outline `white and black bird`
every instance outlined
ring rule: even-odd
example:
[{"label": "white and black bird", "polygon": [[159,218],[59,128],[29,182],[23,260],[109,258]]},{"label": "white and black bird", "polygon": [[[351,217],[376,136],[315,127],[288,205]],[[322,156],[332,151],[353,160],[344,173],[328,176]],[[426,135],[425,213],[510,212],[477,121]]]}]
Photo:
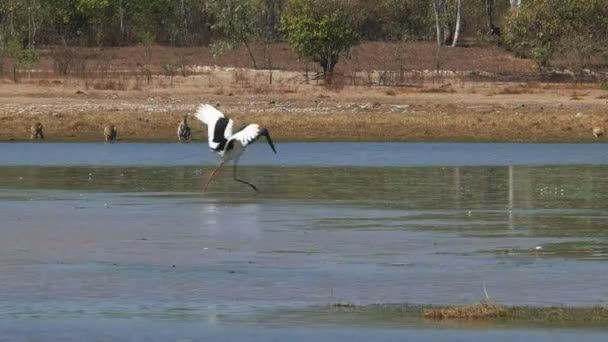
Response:
[{"label": "white and black bird", "polygon": [[202,191],[205,192],[213,177],[222,166],[229,161],[233,161],[233,179],[238,182],[249,185],[254,191],[259,192],[256,186],[243,180],[237,178],[237,163],[249,144],[255,142],[260,136],[264,136],[275,154],[277,153],[267,128],[261,128],[256,124],[250,124],[233,133],[233,129],[234,121],[224,116],[224,114],[209,104],[203,104],[198,107],[195,117],[208,127],[208,138],[209,148],[221,158],[221,162],[211,173]]}]

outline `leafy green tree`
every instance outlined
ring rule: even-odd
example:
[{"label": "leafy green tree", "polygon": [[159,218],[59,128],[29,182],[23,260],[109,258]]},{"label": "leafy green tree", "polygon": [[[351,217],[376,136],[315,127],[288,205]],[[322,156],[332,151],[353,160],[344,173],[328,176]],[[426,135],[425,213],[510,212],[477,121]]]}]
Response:
[{"label": "leafy green tree", "polygon": [[511,13],[507,18],[505,27],[504,44],[524,57],[531,57],[541,69],[549,66],[555,52],[570,52],[572,48],[579,49],[584,55],[594,54],[606,48],[608,33],[608,0],[529,0],[522,3],[519,8]]},{"label": "leafy green tree", "polygon": [[19,69],[23,66],[30,65],[37,63],[39,59],[39,55],[37,50],[33,49],[27,49],[23,48],[22,43],[18,36],[15,36],[8,40],[6,47],[6,54],[11,60],[13,68],[13,78],[14,82],[18,82],[19,79],[18,76]]},{"label": "leafy green tree", "polygon": [[341,56],[347,55],[351,48],[359,43],[361,36],[352,18],[353,9],[347,6],[344,1],[334,0],[290,0],[282,23],[282,30],[286,35],[291,46],[301,57],[309,59],[314,62],[319,63],[322,68],[327,80],[330,81],[335,67]]},{"label": "leafy green tree", "polygon": [[381,13],[380,23],[381,22],[387,38],[401,40],[404,36],[416,38],[416,37],[429,38],[432,36],[430,28],[434,26],[434,20],[428,6],[421,6],[418,0],[382,0],[378,6]]}]

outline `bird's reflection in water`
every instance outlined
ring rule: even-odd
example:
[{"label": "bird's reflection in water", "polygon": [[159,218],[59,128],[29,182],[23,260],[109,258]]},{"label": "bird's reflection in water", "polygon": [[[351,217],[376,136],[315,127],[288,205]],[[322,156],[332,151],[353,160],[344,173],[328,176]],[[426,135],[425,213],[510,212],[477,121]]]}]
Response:
[{"label": "bird's reflection in water", "polygon": [[210,236],[238,236],[244,239],[257,239],[261,232],[260,222],[262,222],[260,204],[255,203],[241,204],[213,203],[204,204],[201,214],[201,220],[200,229],[205,232]]}]

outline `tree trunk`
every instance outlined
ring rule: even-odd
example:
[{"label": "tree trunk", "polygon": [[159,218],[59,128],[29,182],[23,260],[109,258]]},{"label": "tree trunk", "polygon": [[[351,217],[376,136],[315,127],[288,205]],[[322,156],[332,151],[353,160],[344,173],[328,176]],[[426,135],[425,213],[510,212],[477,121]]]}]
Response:
[{"label": "tree trunk", "polygon": [[510,0],[511,4],[511,9],[518,9],[521,5],[522,0]]},{"label": "tree trunk", "polygon": [[35,46],[35,39],[37,31],[36,20],[35,14],[36,14],[36,0],[29,0],[27,3],[27,9],[28,31],[27,45],[28,49],[33,49]]},{"label": "tree trunk", "polygon": [[494,0],[487,0],[485,1],[486,7],[487,24],[490,31],[491,33],[494,28],[493,19],[493,10]]},{"label": "tree trunk", "polygon": [[333,56],[331,45],[327,44],[326,51],[325,50],[320,63],[323,69],[323,74],[326,84],[332,84],[333,77],[333,73],[336,62]]},{"label": "tree trunk", "polygon": [[277,0],[266,0],[266,26],[268,38],[273,41],[277,39],[277,31],[276,33],[277,25],[277,9],[275,4]]},{"label": "tree trunk", "polygon": [[32,16],[31,11],[32,11],[31,7],[31,3],[28,2],[27,8],[28,14],[28,49],[32,49]]},{"label": "tree trunk", "polygon": [[254,68],[257,69],[258,69],[257,61],[256,60],[248,43],[247,44],[247,40],[243,38],[242,41],[244,45],[245,45],[247,50],[254,65]]},{"label": "tree trunk", "polygon": [[120,38],[124,38],[125,31],[124,18],[123,0],[119,0],[119,19],[120,23],[119,24],[120,30],[122,37]]},{"label": "tree trunk", "polygon": [[12,65],[13,71],[13,80],[16,84],[18,81],[18,71],[17,64],[13,62],[13,67]]},{"label": "tree trunk", "polygon": [[452,47],[455,47],[457,45],[459,37],[461,25],[461,18],[462,4],[462,0],[457,0],[457,14],[455,28],[454,36],[452,44]]},{"label": "tree trunk", "polygon": [[452,28],[453,30],[454,23],[450,22],[449,17],[449,0],[440,0],[439,4],[440,14],[440,20],[443,27],[443,45],[451,45],[453,38],[453,33]]},{"label": "tree trunk", "polygon": [[443,44],[443,38],[439,13],[439,6],[437,2],[437,0],[432,0],[433,9],[434,13],[435,19],[436,32],[437,46],[442,46]]}]

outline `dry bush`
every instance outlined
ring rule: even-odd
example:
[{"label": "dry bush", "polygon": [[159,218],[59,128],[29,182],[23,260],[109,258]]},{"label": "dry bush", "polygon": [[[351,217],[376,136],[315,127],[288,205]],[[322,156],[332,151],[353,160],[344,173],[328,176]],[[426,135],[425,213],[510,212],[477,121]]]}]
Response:
[{"label": "dry bush", "polygon": [[54,48],[50,50],[50,55],[53,62],[53,70],[56,74],[61,75],[67,75],[71,68],[73,68],[73,63],[75,58],[75,54],[73,49],[67,46],[63,45]]},{"label": "dry bush", "polygon": [[219,87],[219,88],[213,91],[214,96],[215,95],[219,95],[218,96],[224,95],[224,89],[223,87]]},{"label": "dry bush", "polygon": [[496,94],[501,95],[509,95],[530,94],[534,94],[539,93],[539,90],[532,84],[527,84],[523,85],[511,86],[503,88],[496,92]]},{"label": "dry bush", "polygon": [[279,86],[275,85],[274,87],[274,91],[277,93],[284,94],[294,94],[298,93],[300,88],[297,86],[291,86],[287,85]]},{"label": "dry bush", "polygon": [[324,83],[324,87],[329,90],[335,92],[339,92],[343,90],[346,86],[350,84],[350,77],[343,75],[338,74],[334,74],[325,79]]},{"label": "dry bush", "polygon": [[132,87],[132,89],[138,91],[142,90],[142,79],[136,74],[134,77],[134,83]]},{"label": "dry bush", "polygon": [[233,73],[233,79],[234,83],[240,83],[249,84],[250,80],[246,72],[239,70],[235,70]]},{"label": "dry bush", "polygon": [[480,319],[506,317],[507,311],[502,307],[492,303],[481,303],[476,305],[457,307],[431,308],[423,310],[423,318],[440,320],[445,319]]},{"label": "dry bush", "polygon": [[153,72],[152,67],[150,64],[146,64],[141,66],[141,71],[143,76],[145,76],[147,85],[150,85],[152,82],[152,78]]},{"label": "dry bush", "polygon": [[251,88],[251,92],[254,94],[270,94],[272,91],[272,86],[268,84],[263,84],[255,83]]},{"label": "dry bush", "polygon": [[570,100],[582,100],[584,96],[590,95],[587,93],[580,93],[576,91],[573,91],[571,95]]},{"label": "dry bush", "polygon": [[111,80],[102,80],[100,81],[96,81],[92,83],[93,89],[100,90],[111,90],[124,91],[126,90],[126,86],[123,82],[119,81]]},{"label": "dry bush", "polygon": [[395,96],[397,95],[395,91],[392,89],[390,89],[386,91],[385,94],[389,96]]},{"label": "dry bush", "polygon": [[113,55],[108,51],[103,51],[98,54],[96,64],[96,69],[99,75],[102,79],[105,79],[108,75],[109,70],[112,68],[112,63]]},{"label": "dry bush", "polygon": [[177,75],[178,70],[178,66],[176,64],[170,63],[161,63],[161,67],[165,76],[172,78]]},{"label": "dry bush", "polygon": [[48,79],[41,79],[36,82],[39,86],[49,87],[53,85]]},{"label": "dry bush", "polygon": [[82,58],[77,58],[75,61],[75,73],[77,77],[82,78],[86,78],[87,76],[87,69],[88,71],[87,63],[86,59]]},{"label": "dry bush", "polygon": [[182,53],[180,53],[178,57],[176,65],[177,67],[177,69],[180,73],[182,77],[187,77],[188,75],[188,65],[186,56]]},{"label": "dry bush", "polygon": [[162,89],[167,89],[165,88],[171,87],[173,86],[173,82],[172,77],[169,82],[165,82],[167,81],[161,78],[158,81],[158,87]]},{"label": "dry bush", "polygon": [[511,95],[524,94],[528,94],[530,90],[519,87],[506,87],[502,89],[500,89],[497,93],[497,94],[504,95]]},{"label": "dry bush", "polygon": [[420,93],[455,93],[456,91],[450,87],[433,87],[431,88],[424,88],[419,90]]}]

